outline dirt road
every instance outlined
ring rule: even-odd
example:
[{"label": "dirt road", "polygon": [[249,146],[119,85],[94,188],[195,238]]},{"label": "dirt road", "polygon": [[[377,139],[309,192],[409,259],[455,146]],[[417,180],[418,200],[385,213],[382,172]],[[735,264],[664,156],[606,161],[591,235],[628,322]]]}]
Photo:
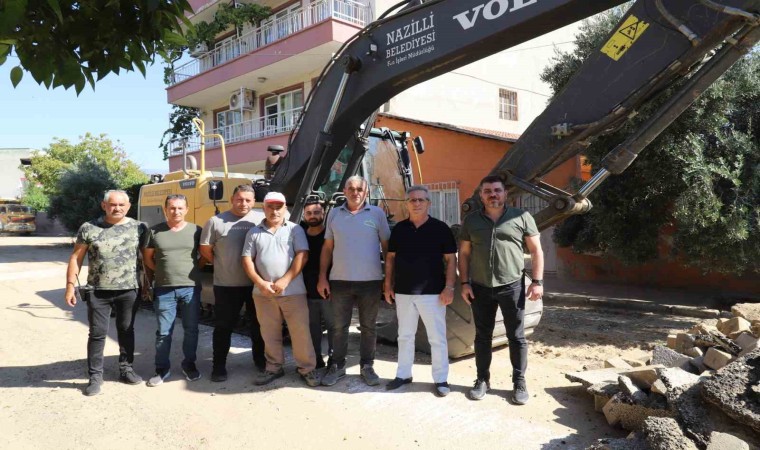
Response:
[{"label": "dirt road", "polygon": [[[495,351],[493,389],[483,401],[473,402],[464,397],[475,376],[473,357],[452,361],[449,380],[453,393],[444,399],[433,396],[428,356],[420,353],[414,369],[415,383],[390,393],[381,387],[368,388],[358,376],[357,357],[358,331],[352,328],[348,377],[334,387],[310,389],[295,374],[292,359],[288,359],[287,376],[266,387],[254,387],[249,347],[244,336],[235,336],[229,364],[230,378],[227,383],[210,383],[211,328],[202,326],[198,362],[204,378],[190,384],[179,373],[182,327],[177,328],[171,355],[175,370],[170,380],[160,387],[130,386],[116,383],[118,350],[113,325],[106,347],[105,394],[91,398],[81,395],[85,385],[87,324],[85,305],[69,308],[63,302],[64,275],[70,239],[2,236],[0,242],[0,423],[0,448],[317,448],[535,449],[581,449],[601,436],[625,436],[625,431],[609,429],[602,415],[594,412],[591,398],[579,387],[568,383],[563,373],[600,365],[605,358],[620,354],[644,358],[651,341],[664,339],[670,329],[686,328],[698,319],[635,313],[608,313],[547,305],[543,321],[531,339],[528,385],[532,397],[529,404],[518,408],[506,400],[511,389],[507,348]],[[155,318],[150,311],[140,310],[136,323],[136,369],[146,380],[153,372]],[[376,370],[386,382],[395,375],[395,346],[379,344]]]}]

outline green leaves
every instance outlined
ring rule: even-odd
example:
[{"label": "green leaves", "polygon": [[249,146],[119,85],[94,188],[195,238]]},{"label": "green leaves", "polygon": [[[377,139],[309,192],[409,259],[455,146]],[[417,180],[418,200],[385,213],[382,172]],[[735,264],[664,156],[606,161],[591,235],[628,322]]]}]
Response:
[{"label": "green leaves", "polygon": [[[760,190],[760,52],[750,52],[698,98],[692,106],[655,140],[627,171],[606,181],[591,197],[594,207],[589,214],[570,218],[555,227],[555,240],[560,246],[572,247],[575,252],[602,253],[628,264],[639,264],[653,260],[672,260],[710,272],[741,274],[760,273]],[[601,43],[623,10],[615,9],[584,23],[576,40],[576,49],[571,53],[558,53],[551,66],[542,71],[542,80],[550,84],[556,93],[560,90],[587,56]],[[601,158],[652,113],[657,105],[651,105],[644,108],[618,132],[595,140],[585,154],[593,167],[598,167]]]},{"label": "green leaves", "polygon": [[[94,87],[96,81],[110,74],[118,74],[122,70],[137,70],[144,74],[146,65],[152,63],[156,55],[160,55],[187,43],[183,34],[184,13],[191,10],[188,0],[122,0],[100,1],[54,0],[0,0],[0,65],[5,63],[11,49],[18,58],[20,67],[31,75],[36,82],[49,88],[62,87],[67,89],[73,86],[78,94],[89,84]],[[15,69],[10,73],[13,86],[17,85],[23,73]]]},{"label": "green leaves", "polygon": [[23,76],[23,69],[19,66],[15,66],[10,72],[10,77],[12,84],[14,88],[19,84]]}]

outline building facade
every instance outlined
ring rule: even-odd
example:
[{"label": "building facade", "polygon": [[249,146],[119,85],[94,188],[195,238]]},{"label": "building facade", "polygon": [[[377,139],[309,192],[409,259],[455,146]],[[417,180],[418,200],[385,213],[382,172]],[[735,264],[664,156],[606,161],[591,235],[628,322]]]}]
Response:
[{"label": "building facade", "polygon": [[[344,42],[397,2],[392,0],[236,0],[271,7],[272,15],[256,27],[247,26],[240,30],[230,29],[218,36],[212,48],[194,48],[187,62],[177,65],[171,74],[167,95],[169,103],[199,108],[209,134],[215,133],[225,137],[229,169],[234,172],[251,173],[260,172],[270,144],[284,146],[310,92],[325,65]],[[575,29],[572,25],[413,87],[390,100],[380,108],[382,112],[411,119],[452,124],[456,126],[477,127],[517,134],[521,133],[543,109],[549,96],[549,88],[539,80],[540,71],[548,64],[556,46],[568,44]],[[229,0],[189,0],[195,12],[189,18],[191,22],[210,21],[221,4],[233,2]],[[170,146],[170,170],[182,168],[182,146],[190,152],[199,150],[200,142],[192,139],[183,143],[178,142]],[[206,168],[217,170],[222,162],[218,139],[207,138]]]},{"label": "building facade", "polygon": [[24,174],[20,167],[26,161],[27,165],[34,149],[26,148],[0,148],[0,198],[15,199],[21,197],[26,179]]}]

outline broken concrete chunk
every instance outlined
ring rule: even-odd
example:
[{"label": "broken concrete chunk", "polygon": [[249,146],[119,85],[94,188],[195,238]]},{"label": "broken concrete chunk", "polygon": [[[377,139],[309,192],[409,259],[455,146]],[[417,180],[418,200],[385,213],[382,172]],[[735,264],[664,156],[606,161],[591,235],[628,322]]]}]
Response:
[{"label": "broken concrete chunk", "polygon": [[666,346],[671,349],[675,349],[676,347],[677,335],[675,334],[669,334],[667,337]]},{"label": "broken concrete chunk", "polygon": [[742,317],[735,317],[728,320],[723,326],[722,330],[720,330],[723,334],[730,337],[733,334],[750,331],[751,327],[751,323],[746,319]]},{"label": "broken concrete chunk", "polygon": [[652,384],[651,388],[651,392],[662,395],[666,395],[667,391],[667,387],[663,382],[662,380],[658,379]]},{"label": "broken concrete chunk", "polygon": [[652,450],[697,450],[697,446],[689,439],[685,436],[678,423],[673,418],[661,417],[649,417],[644,422],[642,432],[645,436],[647,442]]},{"label": "broken concrete chunk", "polygon": [[642,404],[646,402],[648,398],[647,394],[642,390],[636,386],[630,378],[626,376],[622,375],[618,377],[618,384],[622,392],[623,392],[636,404]]},{"label": "broken concrete chunk", "polygon": [[756,433],[760,433],[760,394],[753,392],[753,387],[757,387],[760,380],[760,374],[758,369],[760,365],[760,348],[738,359],[710,378],[701,383],[701,393],[704,398],[718,407],[731,418],[752,428]]},{"label": "broken concrete chunk", "polygon": [[733,306],[731,309],[732,314],[736,317],[740,317],[745,319],[749,321],[749,322],[760,321],[760,303],[741,303]]},{"label": "broken concrete chunk", "polygon": [[620,424],[625,430],[640,430],[646,418],[651,416],[662,417],[671,417],[674,413],[666,409],[657,409],[629,403],[624,393],[621,392],[612,397],[603,408],[603,412],[609,424],[613,426]]},{"label": "broken concrete chunk", "polygon": [[645,364],[647,363],[635,359],[629,358],[621,358],[632,367],[640,367],[648,364]]},{"label": "broken concrete chunk", "polygon": [[715,339],[719,344],[719,346],[723,347],[726,351],[733,354],[737,354],[740,350],[740,348],[724,334],[718,331],[716,331],[709,334],[715,338]]},{"label": "broken concrete chunk", "polygon": [[684,353],[685,350],[692,348],[695,344],[695,340],[693,336],[687,333],[678,333],[676,337],[676,341],[674,350],[680,353]]},{"label": "broken concrete chunk", "polygon": [[697,372],[701,373],[710,369],[704,364],[704,356],[700,356],[698,357],[692,358],[690,361],[690,365],[695,368]]},{"label": "broken concrete chunk", "polygon": [[760,338],[760,321],[755,321],[752,323],[751,330],[752,334],[756,337]]},{"label": "broken concrete chunk", "polygon": [[604,368],[613,368],[628,369],[633,367],[620,357],[608,358],[604,363]]},{"label": "broken concrete chunk", "polygon": [[628,375],[641,389],[649,389],[652,382],[657,379],[656,368],[662,368],[665,366],[659,365],[653,365],[629,369],[619,369],[607,368],[595,370],[566,373],[565,377],[572,382],[577,382],[582,384],[587,388],[595,384],[604,383],[611,383],[616,384],[618,375]]},{"label": "broken concrete chunk", "polygon": [[716,326],[717,330],[722,331],[722,329],[724,325],[729,319],[730,318],[719,318],[716,324]]},{"label": "broken concrete chunk", "polygon": [[603,412],[603,409],[606,404],[610,399],[610,397],[603,396],[599,395],[594,395],[594,410],[597,412]]},{"label": "broken concrete chunk", "polygon": [[686,386],[692,385],[699,382],[700,380],[699,376],[693,374],[678,368],[664,368],[657,371],[659,378],[669,390]]},{"label": "broken concrete chunk", "polygon": [[609,383],[600,383],[592,385],[587,388],[587,392],[593,395],[604,396],[610,398],[616,394],[621,391],[621,390],[617,382],[613,382]]},{"label": "broken concrete chunk", "polygon": [[656,345],[653,352],[652,361],[653,364],[659,364],[668,367],[675,367],[688,368],[690,358],[676,351],[660,345]]},{"label": "broken concrete chunk", "polygon": [[702,322],[692,327],[688,332],[689,334],[693,335],[704,334],[708,334],[712,331],[717,331],[716,325],[712,325]]},{"label": "broken concrete chunk", "polygon": [[688,349],[686,349],[683,353],[683,354],[694,358],[696,357],[703,356],[704,352],[698,347],[692,347]]},{"label": "broken concrete chunk", "polygon": [[743,440],[730,434],[718,432],[712,432],[710,436],[710,441],[706,449],[707,450],[750,450],[749,444]]},{"label": "broken concrete chunk", "polygon": [[704,365],[708,367],[716,370],[720,369],[729,363],[732,359],[732,355],[728,353],[721,351],[714,347],[709,348],[704,357]]},{"label": "broken concrete chunk", "polygon": [[737,336],[734,342],[742,349],[738,356],[743,356],[753,351],[758,348],[758,344],[759,340],[755,336],[748,332],[744,332]]},{"label": "broken concrete chunk", "polygon": [[656,363],[652,365],[644,366],[624,372],[621,374],[628,376],[639,388],[647,390],[651,388],[651,384],[658,379],[656,370],[665,367]]}]

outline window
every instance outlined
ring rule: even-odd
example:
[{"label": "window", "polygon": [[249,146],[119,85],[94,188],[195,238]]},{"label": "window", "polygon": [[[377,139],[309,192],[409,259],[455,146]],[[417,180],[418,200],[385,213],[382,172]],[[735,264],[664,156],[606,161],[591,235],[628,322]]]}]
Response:
[{"label": "window", "polygon": [[455,181],[446,182],[427,184],[426,186],[429,190],[431,203],[430,204],[430,215],[450,225],[456,224],[460,223],[460,214],[459,189]]},{"label": "window", "polygon": [[506,89],[499,89],[499,119],[517,121],[518,119],[517,93]]},{"label": "window", "polygon": [[265,134],[274,134],[289,131],[294,126],[303,107],[303,89],[296,90],[268,97],[264,101],[264,128]]},{"label": "window", "polygon": [[302,19],[302,15],[298,14],[301,10],[300,2],[282,10],[262,21],[261,26],[262,37],[263,41],[261,45],[265,45],[287,36],[303,28]]},{"label": "window", "polygon": [[217,132],[223,136],[226,143],[231,143],[236,141],[242,139],[243,131],[242,129],[243,115],[241,110],[227,110],[216,113],[217,125]]}]

